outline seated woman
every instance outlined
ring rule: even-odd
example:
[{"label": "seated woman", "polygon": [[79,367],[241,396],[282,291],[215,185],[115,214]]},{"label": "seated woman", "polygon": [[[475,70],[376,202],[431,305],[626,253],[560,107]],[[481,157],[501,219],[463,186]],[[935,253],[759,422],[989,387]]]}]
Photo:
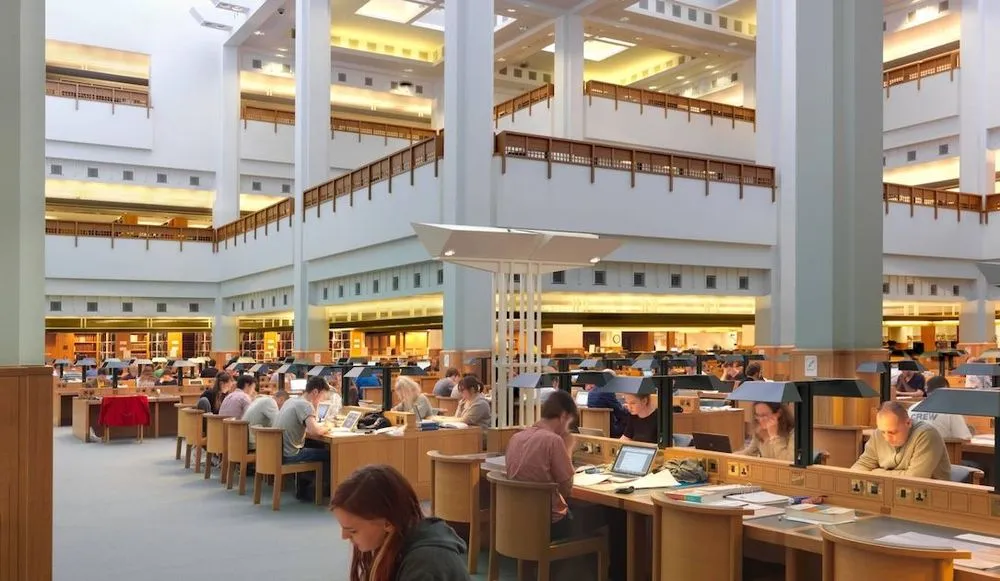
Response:
[{"label": "seated woman", "polygon": [[749,444],[746,448],[737,452],[737,454],[789,461],[794,461],[795,448],[794,425],[793,415],[789,407],[774,403],[757,402],[753,405],[754,421],[754,431]]},{"label": "seated woman", "polygon": [[414,413],[417,417],[418,421],[422,420],[432,415],[432,408],[427,398],[420,390],[420,386],[412,378],[405,376],[399,376],[395,385],[395,390],[399,398],[400,402],[393,407],[391,411],[405,412]]},{"label": "seated woman", "polygon": [[659,414],[657,406],[652,400],[651,395],[641,395],[625,394],[625,406],[629,413],[622,435],[620,439],[626,441],[633,441],[649,443],[658,443],[659,427]]},{"label": "seated woman", "polygon": [[464,581],[469,579],[465,563],[466,544],[445,522],[437,518],[425,517],[415,491],[396,469],[383,465],[370,465],[359,469],[338,486],[332,497],[330,508],[342,528],[342,538],[351,542],[353,549],[350,568],[347,578],[351,581]]},{"label": "seated woman", "polygon": [[463,377],[458,386],[461,400],[458,404],[456,414],[460,421],[470,426],[479,426],[485,430],[491,427],[491,410],[490,403],[481,394],[483,386],[479,379],[474,375],[469,374]]},{"label": "seated woman", "polygon": [[227,372],[220,372],[215,378],[213,386],[202,393],[196,405],[199,409],[203,409],[207,413],[213,413],[218,414],[222,402],[226,395],[232,390],[235,385],[232,375]]}]

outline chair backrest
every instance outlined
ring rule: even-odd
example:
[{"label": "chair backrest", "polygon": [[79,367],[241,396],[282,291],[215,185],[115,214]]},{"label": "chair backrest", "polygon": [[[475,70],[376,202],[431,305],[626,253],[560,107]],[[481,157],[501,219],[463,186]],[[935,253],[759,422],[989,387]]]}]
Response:
[{"label": "chair backrest", "polygon": [[973,484],[977,484],[981,483],[984,476],[983,471],[972,467],[952,463],[950,473],[950,481],[955,482]]},{"label": "chair backrest", "polygon": [[820,530],[823,540],[823,581],[880,581],[884,579],[919,579],[925,581],[954,581],[954,559],[968,559],[972,555],[967,551],[959,551],[948,549],[928,549],[878,543],[870,539],[857,538],[847,534],[838,527],[823,526]]},{"label": "chair backrest", "polygon": [[203,411],[193,407],[179,409],[179,431],[184,437],[189,445],[200,445],[203,441],[202,422]]},{"label": "chair backrest", "polygon": [[227,453],[228,459],[232,462],[243,462],[248,455],[249,439],[249,423],[245,421],[235,418],[227,418],[223,422],[226,431]]},{"label": "chair backrest", "polygon": [[[742,508],[724,507],[674,501],[659,491],[651,495],[654,506],[653,538],[654,572],[654,581],[699,581],[703,579],[712,579],[716,581],[740,581],[742,577],[742,563],[743,515],[753,512]],[[677,531],[683,531],[683,535],[678,536]]]},{"label": "chair backrest", "polygon": [[480,466],[484,460],[480,457],[470,456],[450,456],[442,454],[435,449],[427,453],[431,461],[431,505],[432,515],[453,522],[469,523],[473,521],[473,511],[479,511],[479,498]]},{"label": "chair backrest", "polygon": [[272,475],[279,474],[281,470],[283,442],[283,429],[253,426],[249,428],[254,434],[256,445],[256,469],[257,473]]},{"label": "chair backrest", "polygon": [[533,483],[510,480],[502,473],[496,471],[486,474],[493,488],[491,516],[494,521],[495,538],[491,540],[499,553],[508,557],[526,560],[538,560],[548,551],[551,543],[551,498],[557,487],[556,483]]},{"label": "chair backrest", "polygon": [[225,418],[216,414],[205,413],[204,416],[206,423],[206,440],[205,445],[207,453],[217,454],[221,454],[225,452],[225,427],[223,423]]}]

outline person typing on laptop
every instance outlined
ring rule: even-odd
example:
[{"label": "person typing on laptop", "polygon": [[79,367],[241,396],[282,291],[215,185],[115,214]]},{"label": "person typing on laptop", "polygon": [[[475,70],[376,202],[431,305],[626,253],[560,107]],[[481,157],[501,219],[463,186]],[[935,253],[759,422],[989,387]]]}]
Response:
[{"label": "person typing on laptop", "polygon": [[753,406],[753,423],[754,431],[748,446],[736,453],[741,455],[756,456],[764,458],[783,460],[793,462],[795,453],[794,421],[792,413],[788,407],[775,403],[756,402]]},{"label": "person typing on laptop", "polygon": [[[304,393],[300,397],[289,399],[281,409],[273,427],[283,428],[283,463],[301,463],[321,461],[324,465],[324,471],[329,471],[330,455],[329,449],[321,445],[314,447],[307,445],[306,437],[320,438],[327,434],[328,428],[317,421],[317,406],[329,396],[330,389],[325,379],[319,376],[313,376],[307,380]],[[300,475],[296,480],[297,487],[296,498],[306,503],[315,497],[310,489],[313,483]]]},{"label": "person typing on laptop", "polygon": [[625,394],[625,401],[629,414],[620,440],[650,443],[657,443],[659,431],[659,413],[656,405],[649,395],[641,395]]}]

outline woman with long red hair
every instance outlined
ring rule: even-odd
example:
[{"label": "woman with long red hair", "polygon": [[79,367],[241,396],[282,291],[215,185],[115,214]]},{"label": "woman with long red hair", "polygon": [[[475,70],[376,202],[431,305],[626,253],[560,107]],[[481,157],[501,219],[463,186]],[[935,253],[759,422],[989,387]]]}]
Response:
[{"label": "woman with long red hair", "polygon": [[470,580],[465,563],[466,544],[443,520],[424,516],[415,491],[398,471],[387,465],[374,465],[361,468],[338,486],[332,497],[331,508],[342,529],[342,537],[353,544],[349,581],[466,581]]}]

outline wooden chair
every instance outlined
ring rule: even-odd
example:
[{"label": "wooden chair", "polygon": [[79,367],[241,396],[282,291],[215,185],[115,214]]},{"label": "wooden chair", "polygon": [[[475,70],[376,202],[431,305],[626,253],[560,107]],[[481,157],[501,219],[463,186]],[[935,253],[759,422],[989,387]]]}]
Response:
[{"label": "wooden chair", "polygon": [[984,472],[980,469],[968,466],[956,464],[951,464],[950,479],[953,482],[981,485],[984,479]]},{"label": "wooden chair", "polygon": [[431,462],[431,514],[450,522],[465,523],[469,525],[468,546],[468,572],[476,575],[479,549],[481,545],[481,524],[489,519],[489,508],[481,509],[480,469],[483,459],[480,455],[450,456],[433,450],[428,452]]},{"label": "wooden chair", "polygon": [[239,483],[238,494],[241,496],[246,494],[247,469],[250,464],[255,464],[255,454],[249,451],[249,423],[235,418],[229,418],[222,421],[225,427],[227,447],[226,456],[228,463],[228,472],[225,478],[227,490],[233,489],[236,468],[239,467]]},{"label": "wooden chair", "polygon": [[654,492],[651,497],[654,506],[653,521],[653,581],[700,581],[706,579],[717,581],[741,581],[743,557],[743,515],[753,513],[748,509],[706,505],[676,501],[659,492]]},{"label": "wooden chair", "polygon": [[882,544],[869,539],[857,538],[844,533],[841,527],[824,527],[820,529],[823,540],[822,564],[823,570],[822,581],[881,581],[885,579],[918,579],[928,581],[954,581],[954,560],[971,558],[970,552],[947,549],[931,549]]},{"label": "wooden chair", "polygon": [[491,531],[488,581],[499,581],[499,559],[501,555],[518,560],[518,580],[523,578],[522,571],[523,561],[535,561],[538,565],[538,580],[543,581],[550,580],[550,562],[593,553],[597,555],[598,580],[606,579],[609,553],[607,536],[596,535],[553,542],[551,538],[551,498],[557,487],[556,483],[532,483],[509,480],[502,473],[494,471],[486,474],[491,486],[490,522]]},{"label": "wooden chair", "polygon": [[201,451],[204,444],[204,433],[202,427],[202,417],[205,411],[192,407],[179,409],[180,414],[178,419],[179,433],[183,433],[186,444],[185,461],[185,468],[191,468],[191,457],[193,449],[195,453],[195,464],[194,468],[195,472],[200,472],[201,468]]},{"label": "wooden chair", "polygon": [[178,411],[178,431],[176,439],[176,450],[175,459],[180,460],[181,458],[182,447],[185,439],[185,436],[180,424],[181,418],[180,410],[191,407],[190,404],[178,403],[173,405]]},{"label": "wooden chair", "polygon": [[305,472],[315,472],[315,503],[321,506],[323,494],[323,463],[319,462],[284,464],[282,460],[283,438],[283,430],[279,428],[267,428],[254,426],[249,428],[254,435],[256,444],[256,458],[253,503],[260,504],[261,498],[263,476],[273,476],[274,482],[272,497],[272,509],[276,511],[280,510],[280,500],[283,484],[283,476],[289,474],[297,474]]},{"label": "wooden chair", "polygon": [[213,414],[204,414],[206,429],[205,433],[206,437],[205,442],[206,459],[204,475],[205,479],[211,479],[212,461],[213,457],[220,458],[220,476],[221,484],[225,485],[228,472],[228,467],[226,462],[227,454],[226,430],[223,422],[226,418]]}]

